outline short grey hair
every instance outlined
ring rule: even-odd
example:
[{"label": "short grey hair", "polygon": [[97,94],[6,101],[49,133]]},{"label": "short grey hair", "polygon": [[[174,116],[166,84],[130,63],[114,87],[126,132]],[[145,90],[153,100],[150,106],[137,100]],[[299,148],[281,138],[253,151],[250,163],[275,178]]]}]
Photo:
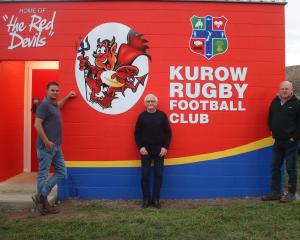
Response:
[{"label": "short grey hair", "polygon": [[146,102],[146,100],[150,98],[154,98],[155,101],[158,102],[158,98],[153,94],[147,94],[144,99],[144,102]]},{"label": "short grey hair", "polygon": [[280,89],[283,84],[288,84],[294,92],[295,88],[293,82],[285,80],[286,81],[282,81],[280,84]]}]

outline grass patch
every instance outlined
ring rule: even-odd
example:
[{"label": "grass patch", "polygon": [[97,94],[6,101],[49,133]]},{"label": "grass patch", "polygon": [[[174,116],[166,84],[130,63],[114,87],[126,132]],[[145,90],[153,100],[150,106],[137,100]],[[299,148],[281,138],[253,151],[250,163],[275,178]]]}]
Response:
[{"label": "grass patch", "polygon": [[[299,221],[300,211],[300,202],[298,201],[288,204],[270,203],[260,202],[230,206],[201,206],[188,208],[174,207],[168,207],[165,202],[165,207],[159,210],[153,208],[141,209],[137,203],[133,203],[128,207],[112,207],[102,202],[77,201],[75,205],[67,201],[61,205],[62,213],[55,215],[49,215],[42,217],[35,213],[29,211],[25,211],[16,213],[8,212],[2,212],[0,219],[0,235],[2,240],[19,239],[25,240],[28,239],[54,239],[134,239],[138,240],[153,239],[267,239],[299,239],[300,233]],[[177,204],[181,204],[179,200]]]},{"label": "grass patch", "polygon": [[[159,210],[153,208],[141,209],[140,202],[128,201],[66,201],[61,206],[61,213],[56,215],[39,216],[36,212],[32,212],[31,209],[17,210],[0,210],[0,240],[6,240],[86,240],[93,239],[118,240],[122,239],[137,240],[158,240],[178,239],[183,240],[195,239],[232,240],[249,239],[254,240],[281,239],[298,240],[300,235],[300,200],[287,204],[280,204],[276,202],[262,202],[257,199],[245,201],[241,200],[229,200],[189,201],[163,202],[163,208]],[[300,162],[298,158],[298,173],[300,173]],[[298,193],[300,189],[300,178],[298,178]]]}]

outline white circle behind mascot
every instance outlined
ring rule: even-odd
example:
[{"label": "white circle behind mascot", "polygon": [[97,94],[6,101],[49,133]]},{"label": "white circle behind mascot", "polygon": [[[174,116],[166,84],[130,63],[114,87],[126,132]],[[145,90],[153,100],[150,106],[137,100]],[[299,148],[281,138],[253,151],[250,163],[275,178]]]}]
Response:
[{"label": "white circle behind mascot", "polygon": [[107,114],[120,114],[126,112],[135,105],[142,95],[146,87],[148,78],[150,56],[145,52],[148,48],[145,44],[146,41],[140,35],[125,25],[118,23],[106,23],[96,27],[85,36],[78,50],[75,65],[76,82],[82,97],[89,106],[98,111]]}]

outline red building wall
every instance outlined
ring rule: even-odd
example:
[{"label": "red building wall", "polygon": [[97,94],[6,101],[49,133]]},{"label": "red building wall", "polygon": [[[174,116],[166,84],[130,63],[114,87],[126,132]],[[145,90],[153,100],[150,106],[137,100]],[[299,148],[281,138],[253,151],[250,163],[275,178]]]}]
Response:
[{"label": "red building wall", "polygon": [[0,142],[0,151],[1,155],[0,160],[0,182],[23,171],[23,150],[24,108],[24,61],[0,61],[0,74],[1,78],[0,97],[1,106],[0,131],[1,135]]},{"label": "red building wall", "polygon": [[[173,138],[166,161],[166,170],[163,196],[170,198],[222,197],[227,196],[252,196],[265,193],[269,190],[269,164],[271,157],[270,151],[272,143],[267,125],[267,115],[269,103],[277,92],[279,82],[284,79],[284,4],[256,4],[219,2],[119,1],[111,1],[85,2],[60,2],[0,3],[0,13],[2,17],[0,27],[0,58],[13,60],[17,59],[32,60],[56,60],[60,62],[59,79],[62,96],[73,88],[78,96],[63,109],[63,148],[69,175],[66,185],[71,196],[91,198],[135,198],[140,195],[139,176],[140,157],[135,145],[133,135],[135,121],[139,113],[144,110],[143,97],[149,93],[155,93],[159,99],[159,108],[169,115],[180,114],[186,118],[179,122],[172,122]],[[90,98],[91,87],[85,84],[87,74],[80,70],[79,57],[89,57],[90,64],[95,67],[95,59],[91,52],[102,49],[97,47],[98,39],[112,41],[113,37],[118,45],[117,51],[119,54],[121,44],[129,44],[121,26],[125,26],[143,35],[144,43],[150,48],[145,51],[151,58],[148,64],[147,84],[139,98],[131,108],[119,114],[108,114]],[[219,47],[224,50],[210,59],[191,50],[191,44],[199,43],[200,26],[190,20],[195,17],[198,19],[211,18],[217,28],[226,31],[226,39],[222,38]],[[233,107],[229,109],[200,108],[196,109],[172,109],[171,104],[173,100],[218,102],[233,103]],[[210,84],[219,94],[211,98],[207,91],[196,97],[189,96],[185,91],[189,86],[193,91],[200,84],[202,90]],[[208,122],[196,123],[184,121],[189,114],[205,114],[210,117]],[[199,77],[192,80],[190,76],[196,71],[206,70],[217,73],[210,77]],[[223,85],[235,91],[236,85],[246,87],[242,96],[236,91],[228,95],[220,90]],[[230,73],[243,69],[245,77],[223,77]],[[124,105],[136,97],[131,90],[127,89]],[[81,43],[86,47],[87,35],[91,46],[90,51],[79,51]],[[174,93],[174,83],[184,88],[182,96]],[[216,36],[206,35],[204,41],[210,42]],[[100,74],[95,74],[95,81],[104,82]],[[114,102],[124,98],[119,91]],[[116,23],[122,31],[115,32]],[[121,104],[111,109],[121,108]],[[235,106],[241,103],[239,110]],[[213,34],[207,30],[205,34]]]}]

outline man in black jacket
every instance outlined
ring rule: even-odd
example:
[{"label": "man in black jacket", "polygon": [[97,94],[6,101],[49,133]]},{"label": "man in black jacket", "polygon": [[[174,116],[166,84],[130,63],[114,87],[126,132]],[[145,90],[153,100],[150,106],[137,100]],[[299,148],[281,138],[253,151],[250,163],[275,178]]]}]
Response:
[{"label": "man in black jacket", "polygon": [[[171,138],[171,128],[167,117],[165,113],[157,109],[158,98],[152,94],[148,94],[145,98],[144,102],[147,109],[139,115],[135,128],[135,139],[137,147],[141,155],[141,181],[143,196],[143,203],[142,207],[145,208],[149,206],[152,201],[154,207],[159,208],[161,207],[160,202],[160,191],[162,183],[163,174],[164,158],[167,153]],[[154,160],[154,183],[152,196],[151,198],[150,183],[150,178],[151,160]]]},{"label": "man in black jacket", "polygon": [[[280,85],[279,95],[273,99],[269,109],[269,116],[268,120],[269,128],[275,141],[272,151],[272,194],[261,198],[265,201],[278,200],[283,203],[294,201],[297,187],[297,143],[300,138],[300,102],[293,93],[293,87],[291,82],[283,81]],[[289,176],[288,185],[288,193],[282,196],[281,177],[281,170],[284,160],[286,161],[286,169]]]}]

